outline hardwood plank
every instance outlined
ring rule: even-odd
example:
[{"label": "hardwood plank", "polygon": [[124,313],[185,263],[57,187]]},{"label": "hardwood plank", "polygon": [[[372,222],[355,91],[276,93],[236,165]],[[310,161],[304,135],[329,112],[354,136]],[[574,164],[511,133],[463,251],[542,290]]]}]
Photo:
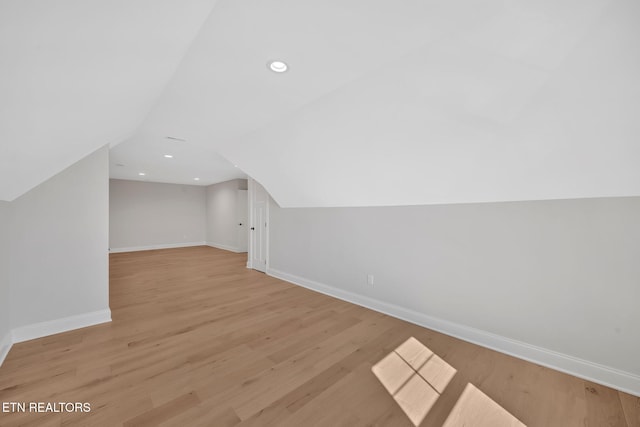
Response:
[{"label": "hardwood plank", "polygon": [[200,403],[200,399],[194,392],[190,392],[156,407],[124,422],[123,427],[132,427],[155,426],[161,422],[172,418],[179,414],[184,412]]},{"label": "hardwood plank", "polygon": [[587,405],[587,427],[626,427],[627,425],[618,392],[607,387],[587,381],[584,381],[584,387]]},{"label": "hardwood plank", "polygon": [[232,408],[228,406],[224,407],[220,407],[209,401],[205,401],[175,417],[161,423],[160,426],[168,427],[172,426],[181,427],[187,426],[192,427],[209,427],[213,426],[220,427],[229,427],[238,425],[240,419]]},{"label": "hardwood plank", "polygon": [[633,396],[629,394],[621,392],[619,394],[625,417],[628,427],[640,427],[640,397]]},{"label": "hardwood plank", "polygon": [[[438,396],[430,394],[433,404],[420,425],[440,427],[450,415],[466,387],[471,383],[502,409],[529,426],[621,426],[640,427],[640,399],[450,337],[246,269],[246,256],[208,247],[195,247],[110,255],[110,300],[113,322],[14,345],[0,371],[0,401],[90,402],[92,412],[55,414],[29,413],[0,413],[0,426],[77,426],[159,425],[168,426],[297,426],[304,425],[339,426],[412,426],[411,419],[372,371],[372,367],[396,350],[411,361],[417,374],[434,384]],[[423,415],[424,409],[410,390],[426,391],[416,376],[400,397],[406,410]],[[411,337],[413,346],[397,349]],[[431,364],[423,365],[426,355],[434,359]]]}]

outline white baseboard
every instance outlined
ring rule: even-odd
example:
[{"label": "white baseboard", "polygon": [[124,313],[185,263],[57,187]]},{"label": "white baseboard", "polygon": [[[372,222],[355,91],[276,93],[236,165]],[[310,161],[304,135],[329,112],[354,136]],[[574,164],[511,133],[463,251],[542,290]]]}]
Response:
[{"label": "white baseboard", "polygon": [[111,321],[111,313],[110,309],[106,309],[93,312],[86,313],[24,326],[12,329],[12,343],[17,343],[55,334],[103,323]]},{"label": "white baseboard", "polygon": [[2,339],[0,339],[0,366],[3,363],[8,353],[11,348],[13,343],[12,338],[12,332],[8,331]]},{"label": "white baseboard", "polygon": [[110,248],[109,251],[111,253],[117,253],[130,252],[151,250],[166,249],[186,247],[201,246],[207,245],[207,242],[185,242],[183,243],[161,244],[156,245],[140,246],[134,247],[114,248]]},{"label": "white baseboard", "polygon": [[640,376],[627,372],[533,345],[474,328],[431,316],[405,308],[307,279],[275,269],[269,268],[266,274],[280,279],[321,293],[365,307],[445,334],[559,371],[635,395],[640,397]]},{"label": "white baseboard", "polygon": [[237,253],[243,253],[247,251],[241,251],[238,247],[212,242],[206,242],[206,245],[212,247]]}]

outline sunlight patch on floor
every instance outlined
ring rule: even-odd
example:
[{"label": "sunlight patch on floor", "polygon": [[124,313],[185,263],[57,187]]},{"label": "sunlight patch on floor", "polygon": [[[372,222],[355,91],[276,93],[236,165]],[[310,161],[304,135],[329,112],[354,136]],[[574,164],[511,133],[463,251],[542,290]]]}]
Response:
[{"label": "sunlight patch on floor", "polygon": [[463,392],[442,427],[456,427],[463,426],[486,427],[526,427],[524,424],[499,405],[477,388],[469,383]]},{"label": "sunlight patch on floor", "polygon": [[[411,421],[416,427],[422,422],[458,371],[412,336],[393,351],[372,367],[372,371]],[[464,426],[483,427],[527,427],[523,423],[469,382],[444,423],[442,427],[460,427]]]},{"label": "sunlight patch on floor", "polygon": [[421,423],[453,377],[457,371],[416,339],[411,337],[379,362],[372,367],[372,371],[378,378],[382,384],[416,427]]}]

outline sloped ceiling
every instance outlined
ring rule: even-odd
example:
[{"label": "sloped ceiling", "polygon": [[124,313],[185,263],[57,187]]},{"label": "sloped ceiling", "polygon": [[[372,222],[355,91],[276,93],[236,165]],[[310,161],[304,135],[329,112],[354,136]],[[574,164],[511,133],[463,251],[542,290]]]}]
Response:
[{"label": "sloped ceiling", "polygon": [[[0,135],[8,144],[7,174],[2,163],[2,195],[18,194],[30,186],[4,182],[20,173],[37,183],[31,172],[32,157],[51,167],[52,146],[57,148],[58,166],[77,160],[98,145],[125,140],[111,151],[121,167],[112,162],[112,176],[135,178],[137,170],[148,169],[152,180],[183,183],[214,169],[207,181],[230,179],[245,172],[262,183],[281,206],[369,206],[640,195],[640,3],[634,0],[567,0],[515,1],[479,0],[425,1],[332,0],[305,2],[293,0],[219,0],[209,15],[212,2],[165,2],[166,12],[181,25],[156,26],[149,21],[165,16],[144,2],[122,3],[122,10],[139,9],[140,26],[125,37],[137,46],[126,54],[112,47],[122,33],[90,21],[94,9],[77,4],[78,34],[91,34],[65,63],[62,82],[45,80],[56,65],[19,57],[27,45],[36,58],[59,58],[48,46],[41,53],[34,43],[17,47],[2,34],[2,51],[14,52],[14,84],[0,83],[13,102],[0,101],[1,114],[12,122]],[[181,138],[181,162],[167,163],[159,157],[169,136]],[[265,64],[272,59],[286,60],[291,69],[282,75],[270,72]],[[26,15],[51,3],[8,2]],[[56,108],[64,92],[76,93],[72,108]],[[119,66],[100,73],[95,71],[117,59]],[[92,7],[112,10],[111,2],[94,2]],[[70,28],[69,17],[60,11],[56,19]],[[11,34],[23,32],[29,40],[32,29],[13,28]],[[105,84],[114,73],[120,79]],[[137,55],[152,57],[143,62]]]},{"label": "sloped ceiling", "polygon": [[189,46],[214,6],[216,0],[0,0],[0,200],[12,200],[102,146],[120,142],[133,134],[159,97]]}]

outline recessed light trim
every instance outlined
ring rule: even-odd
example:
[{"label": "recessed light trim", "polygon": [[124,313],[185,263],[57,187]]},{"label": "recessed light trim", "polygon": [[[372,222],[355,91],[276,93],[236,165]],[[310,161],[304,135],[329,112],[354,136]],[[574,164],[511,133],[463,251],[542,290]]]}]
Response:
[{"label": "recessed light trim", "polygon": [[169,154],[164,154],[164,156],[162,157],[167,158],[173,158],[173,155]]},{"label": "recessed light trim", "polygon": [[267,65],[270,70],[277,73],[283,73],[287,71],[289,67],[288,64],[282,61],[276,60],[272,60],[274,61],[269,61]]},{"label": "recessed light trim", "polygon": [[144,172],[139,172],[138,175],[140,176],[144,176],[147,174]]},{"label": "recessed light trim", "polygon": [[196,181],[199,181],[201,179],[197,177],[193,179]]}]

